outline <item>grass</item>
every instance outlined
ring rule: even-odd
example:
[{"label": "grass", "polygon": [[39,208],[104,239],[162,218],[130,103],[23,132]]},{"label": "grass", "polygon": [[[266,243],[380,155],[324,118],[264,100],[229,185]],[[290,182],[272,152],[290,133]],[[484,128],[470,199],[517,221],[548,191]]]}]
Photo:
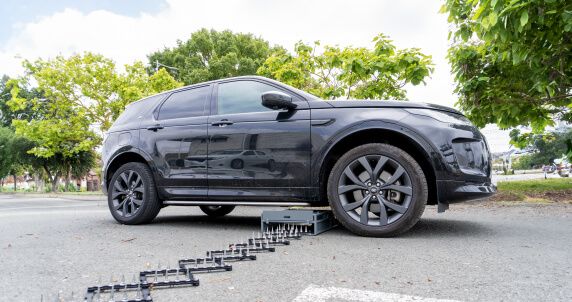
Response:
[{"label": "grass", "polygon": [[527,180],[517,181],[499,182],[497,185],[499,191],[526,192],[538,192],[559,190],[563,190],[572,189],[572,178],[551,178],[549,179],[543,179]]},{"label": "grass", "polygon": [[498,193],[491,198],[494,201],[512,202],[513,201],[522,201],[532,203],[548,203],[553,202],[572,203],[572,178],[552,178],[550,179],[542,179],[515,181],[501,182],[497,183]]}]

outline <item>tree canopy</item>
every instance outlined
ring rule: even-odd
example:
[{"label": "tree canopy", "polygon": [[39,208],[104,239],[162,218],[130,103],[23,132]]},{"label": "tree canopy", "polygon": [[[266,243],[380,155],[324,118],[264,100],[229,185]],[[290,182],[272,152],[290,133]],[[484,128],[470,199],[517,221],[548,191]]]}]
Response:
[{"label": "tree canopy", "polygon": [[[142,63],[138,62],[125,66],[125,72],[118,72],[114,62],[100,55],[89,53],[72,55],[67,58],[61,56],[48,60],[24,61],[25,77],[8,80],[5,86],[9,87],[11,99],[6,103],[12,113],[29,110],[39,114],[14,118],[11,122],[16,134],[33,142],[28,152],[39,159],[36,163],[44,168],[55,188],[59,177],[63,175],[68,179],[71,173],[84,173],[94,161],[93,150],[102,142],[98,130],[106,131],[123,110],[127,104],[138,99],[170,89],[182,86],[162,68],[152,75],[148,75]],[[34,82],[37,87],[31,90],[29,82]],[[78,166],[78,161],[85,161],[88,165]],[[35,94],[25,93],[33,90]],[[72,166],[77,166],[73,172]]]},{"label": "tree canopy", "polygon": [[523,149],[530,149],[534,153],[521,156],[513,167],[519,169],[529,169],[535,166],[539,166],[551,164],[557,159],[565,157],[572,161],[572,152],[568,151],[571,149],[569,145],[572,138],[572,130],[547,132],[542,134],[529,134],[526,138],[522,138],[518,130],[514,129],[510,135],[514,144]]},{"label": "tree canopy", "polygon": [[406,99],[406,93],[404,87],[407,84],[417,85],[423,83],[433,70],[430,56],[425,55],[415,48],[409,49],[397,49],[387,36],[379,35],[372,40],[375,44],[373,49],[350,47],[326,46],[322,47],[318,41],[312,45],[299,42],[294,46],[294,55],[283,49],[276,49],[258,70],[258,74],[269,77],[309,92],[325,99],[348,98],[373,99]]},{"label": "tree canopy", "polygon": [[193,33],[187,41],[177,40],[177,46],[152,53],[148,56],[150,73],[155,72],[156,68],[162,66],[168,66],[167,70],[175,79],[187,85],[212,80],[229,77],[255,74],[260,65],[265,61],[271,50],[268,42],[252,34],[234,33],[229,30],[221,31],[202,29]]},{"label": "tree canopy", "polygon": [[557,120],[572,122],[572,2],[560,0],[501,1],[497,0],[446,0],[441,12],[448,13],[448,21],[453,25],[450,34],[452,45],[449,51],[449,58],[455,78],[456,86],[455,91],[459,96],[458,105],[477,126],[483,126],[489,123],[496,123],[503,129],[522,125],[529,126],[537,133],[542,131]]}]

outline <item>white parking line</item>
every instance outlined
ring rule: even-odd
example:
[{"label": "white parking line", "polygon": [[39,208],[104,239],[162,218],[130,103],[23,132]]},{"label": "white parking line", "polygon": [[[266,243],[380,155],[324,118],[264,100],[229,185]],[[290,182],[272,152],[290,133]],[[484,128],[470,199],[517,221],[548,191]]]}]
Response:
[{"label": "white parking line", "polygon": [[369,302],[408,302],[412,301],[433,302],[458,302],[457,300],[453,300],[429,298],[391,293],[380,292],[332,287],[319,287],[315,285],[310,285],[297,297],[292,302],[326,302],[331,299],[350,301]]}]

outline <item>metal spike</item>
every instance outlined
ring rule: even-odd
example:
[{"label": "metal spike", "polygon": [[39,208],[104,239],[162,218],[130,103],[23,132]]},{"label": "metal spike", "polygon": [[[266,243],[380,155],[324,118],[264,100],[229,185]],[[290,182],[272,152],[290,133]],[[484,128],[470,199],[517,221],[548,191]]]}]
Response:
[{"label": "metal spike", "polygon": [[115,296],[115,289],[113,285],[111,286],[110,299],[110,300],[108,301],[113,302],[115,301],[114,294]]},{"label": "metal spike", "polygon": [[124,285],[123,296],[123,300],[121,301],[128,301],[128,295],[127,288],[128,290],[127,284]]}]

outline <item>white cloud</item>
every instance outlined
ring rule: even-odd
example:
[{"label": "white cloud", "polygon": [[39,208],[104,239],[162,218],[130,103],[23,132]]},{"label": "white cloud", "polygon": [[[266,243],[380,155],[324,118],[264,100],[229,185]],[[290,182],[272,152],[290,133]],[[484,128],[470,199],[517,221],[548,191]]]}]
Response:
[{"label": "white cloud", "polygon": [[444,58],[447,45],[447,25],[444,16],[437,13],[439,2],[417,0],[401,1],[397,4],[393,1],[309,1],[305,0],[279,1],[251,0],[247,1],[217,1],[199,2],[179,0],[169,0],[165,9],[152,14],[144,14],[134,17],[125,16],[102,10],[85,13],[72,9],[66,9],[32,23],[22,24],[0,50],[0,61],[1,71],[10,74],[22,73],[17,55],[25,59],[45,58],[89,50],[111,57],[120,64],[129,63],[136,59],[143,61],[148,53],[166,46],[173,46],[177,39],[186,39],[194,31],[202,27],[255,33],[274,43],[290,47],[299,40],[310,42],[320,40],[325,44],[371,46],[371,39],[380,32],[390,35],[399,47],[421,47],[425,53],[433,55],[436,66],[435,74],[426,86],[411,88],[410,99],[452,105],[453,99],[451,93],[448,65]]},{"label": "white cloud", "polygon": [[144,60],[150,52],[175,45],[177,39],[183,40],[188,38],[192,32],[204,27],[220,30],[226,29],[257,34],[275,44],[280,44],[290,48],[299,40],[310,42],[320,40],[324,44],[371,46],[371,39],[380,32],[390,36],[399,47],[420,47],[424,53],[434,56],[435,72],[425,86],[408,87],[408,98],[413,101],[429,102],[452,106],[455,100],[449,66],[445,58],[448,44],[446,16],[438,13],[440,2],[421,0],[384,1],[376,0],[349,1],[335,0],[300,0],[280,1],[258,0],[230,1],[215,0],[198,2],[182,0],[169,0],[164,9],[150,14],[141,14],[135,17],[125,16],[103,10],[83,13],[73,9],[67,9],[34,22],[20,25],[6,44],[0,47],[0,73],[21,74],[22,70],[17,55],[27,59],[44,58],[90,50],[112,58],[119,64],[131,63],[135,60]]}]

